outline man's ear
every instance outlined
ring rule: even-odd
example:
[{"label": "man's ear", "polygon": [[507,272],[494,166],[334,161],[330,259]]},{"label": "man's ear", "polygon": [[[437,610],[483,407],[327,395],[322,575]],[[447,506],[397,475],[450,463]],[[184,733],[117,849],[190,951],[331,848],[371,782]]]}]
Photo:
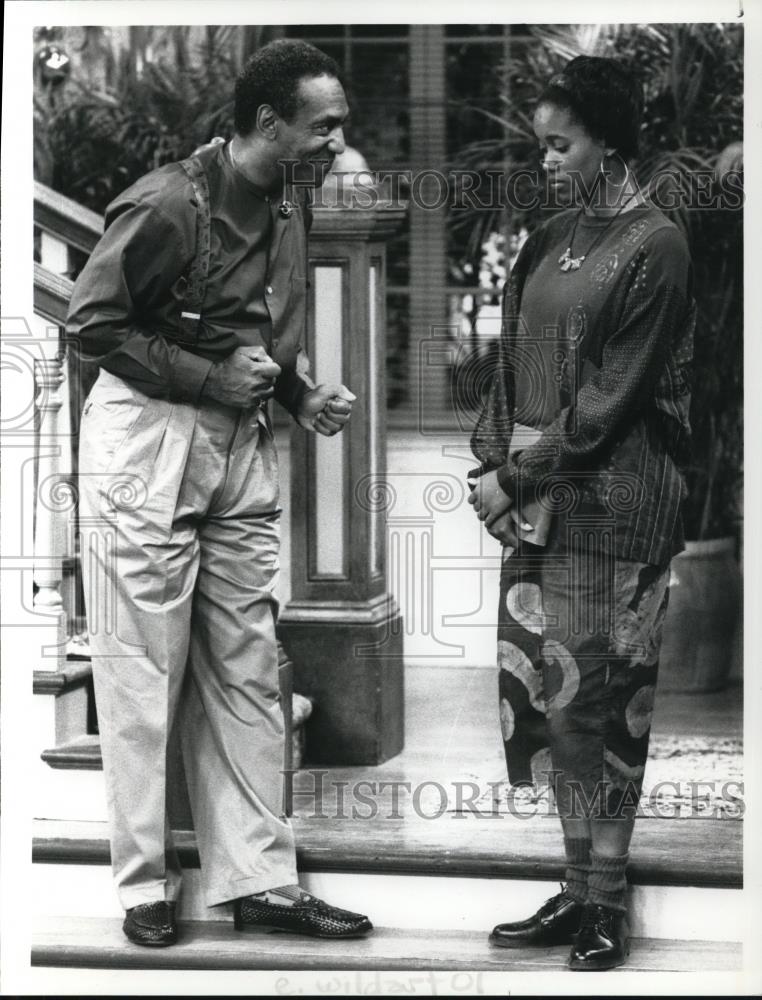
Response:
[{"label": "man's ear", "polygon": [[267,139],[274,140],[277,136],[279,116],[270,105],[264,104],[258,108],[256,122],[258,131]]}]

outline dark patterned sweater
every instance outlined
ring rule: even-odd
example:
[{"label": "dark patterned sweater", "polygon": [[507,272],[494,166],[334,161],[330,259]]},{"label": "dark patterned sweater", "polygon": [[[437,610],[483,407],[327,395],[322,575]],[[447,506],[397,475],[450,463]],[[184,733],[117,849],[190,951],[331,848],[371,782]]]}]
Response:
[{"label": "dark patterned sweater", "polygon": [[[689,451],[690,370],[695,322],[691,265],[686,243],[676,227],[656,208],[644,204],[622,214],[616,220],[580,217],[572,253],[578,257],[599,239],[579,269],[562,272],[557,261],[568,245],[578,210],[560,212],[530,235],[521,251],[505,289],[499,363],[470,444],[484,471],[496,468],[501,485],[521,506],[538,499],[570,521],[575,517],[607,529],[598,533],[602,544],[619,557],[660,565],[684,547],[680,506],[686,494],[683,470]],[[543,428],[537,443],[509,456],[508,452],[514,421]]]}]

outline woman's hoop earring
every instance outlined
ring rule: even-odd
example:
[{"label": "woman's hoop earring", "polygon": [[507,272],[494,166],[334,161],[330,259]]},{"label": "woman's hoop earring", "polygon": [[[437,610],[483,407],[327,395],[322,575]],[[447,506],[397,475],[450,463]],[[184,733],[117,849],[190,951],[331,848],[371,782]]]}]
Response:
[{"label": "woman's hoop earring", "polygon": [[625,175],[623,180],[620,184],[612,185],[613,186],[623,189],[626,185],[630,177],[630,171],[629,166],[620,154],[616,152],[613,154],[604,154],[602,155],[599,168],[601,173],[606,179],[606,171],[604,167],[604,161],[607,155],[617,155],[625,167]]}]

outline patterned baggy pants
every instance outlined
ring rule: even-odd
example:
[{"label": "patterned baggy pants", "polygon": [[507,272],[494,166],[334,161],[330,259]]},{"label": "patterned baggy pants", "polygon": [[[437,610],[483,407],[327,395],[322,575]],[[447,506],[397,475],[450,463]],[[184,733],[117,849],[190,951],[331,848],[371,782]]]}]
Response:
[{"label": "patterned baggy pants", "polygon": [[560,817],[624,817],[638,802],[647,756],[663,621],[668,601],[669,566],[656,566],[617,558],[608,552],[591,550],[549,551],[525,543],[517,553],[506,548],[502,566],[498,620],[498,650],[500,717],[510,784],[552,784]]}]

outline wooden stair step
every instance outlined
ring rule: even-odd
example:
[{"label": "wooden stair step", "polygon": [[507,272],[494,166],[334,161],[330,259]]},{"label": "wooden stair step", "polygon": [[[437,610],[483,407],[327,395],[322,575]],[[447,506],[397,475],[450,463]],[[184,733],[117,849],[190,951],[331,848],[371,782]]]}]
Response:
[{"label": "wooden stair step", "polygon": [[[297,846],[298,869],[305,872],[393,873],[544,880],[562,880],[565,868],[557,819],[539,816],[527,821],[508,816],[493,820],[445,817],[435,820],[377,818],[372,821],[294,816],[293,822]],[[690,886],[740,888],[743,883],[743,822],[729,819],[642,819],[636,824],[628,876],[633,885]],[[108,864],[110,854],[105,823],[69,823],[38,819],[34,825],[33,860],[39,863]],[[174,835],[182,866],[197,869],[199,861],[194,832],[180,830]]]},{"label": "wooden stair step", "polygon": [[[122,933],[120,919],[40,920],[33,935],[32,964],[38,966],[138,969],[276,970],[424,970],[551,971],[563,969],[568,956],[569,946],[509,951],[490,947],[484,934],[472,932],[416,931],[377,928],[367,939],[339,941],[319,940],[297,935],[235,931],[231,924],[194,921],[180,924],[181,940],[171,948],[149,949],[130,944]],[[643,938],[633,940],[627,971],[682,971],[725,972],[742,969],[742,949],[740,943],[670,940]]]}]

